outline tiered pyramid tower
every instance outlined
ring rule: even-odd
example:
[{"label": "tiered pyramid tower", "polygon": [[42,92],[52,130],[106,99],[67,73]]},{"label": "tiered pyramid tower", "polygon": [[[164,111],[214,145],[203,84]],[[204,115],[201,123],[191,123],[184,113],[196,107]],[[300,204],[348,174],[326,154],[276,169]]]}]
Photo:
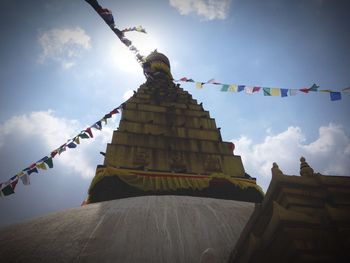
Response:
[{"label": "tiered pyramid tower", "polygon": [[122,107],[122,115],[118,130],[114,131],[112,142],[108,144],[103,166],[98,166],[95,176],[89,190],[89,202],[96,202],[126,197],[145,195],[165,195],[163,194],[201,196],[250,201],[260,201],[263,197],[254,179],[246,175],[240,156],[233,155],[234,143],[222,141],[220,131],[216,126],[215,121],[189,93],[173,83],[168,58],[164,55],[155,51],[148,56],[144,65],[144,70],[147,80]]}]

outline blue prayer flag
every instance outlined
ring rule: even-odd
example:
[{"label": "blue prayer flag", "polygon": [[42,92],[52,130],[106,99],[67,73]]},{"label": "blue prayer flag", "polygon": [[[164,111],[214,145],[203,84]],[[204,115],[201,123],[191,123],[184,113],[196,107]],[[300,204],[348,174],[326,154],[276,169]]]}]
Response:
[{"label": "blue prayer flag", "polygon": [[341,92],[330,92],[330,97],[331,101],[341,100]]},{"label": "blue prayer flag", "polygon": [[75,143],[71,142],[68,144],[67,143],[68,148],[76,148],[77,146]]},{"label": "blue prayer flag", "polygon": [[238,92],[240,92],[244,90],[245,89],[245,85],[238,85]]},{"label": "blue prayer flag", "polygon": [[48,156],[46,156],[44,157],[37,162],[42,162],[48,159]]},{"label": "blue prayer flag", "polygon": [[288,91],[290,90],[286,89],[281,89],[281,97],[287,97],[288,95]]},{"label": "blue prayer flag", "polygon": [[32,168],[34,169],[28,170],[28,175],[29,175],[34,172],[34,173],[38,173],[38,172],[37,168]]}]

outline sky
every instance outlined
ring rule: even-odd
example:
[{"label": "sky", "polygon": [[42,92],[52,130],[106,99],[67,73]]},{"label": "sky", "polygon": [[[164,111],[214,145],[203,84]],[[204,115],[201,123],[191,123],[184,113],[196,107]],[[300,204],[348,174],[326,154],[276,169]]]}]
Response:
[{"label": "sky", "polygon": [[[112,10],[118,28],[142,25],[148,34],[133,32],[126,35],[145,56],[155,49],[167,55],[170,60],[172,73],[175,79],[185,77],[204,82],[212,78],[222,83],[293,89],[306,88],[316,83],[322,89],[340,90],[350,86],[350,28],[349,3],[345,0],[171,0],[127,1],[99,0],[101,5]],[[1,0],[0,19],[0,91],[0,182],[4,182],[29,165],[45,156],[126,100],[145,80],[142,70],[133,56],[84,0],[39,0],[33,1]],[[233,141],[236,147],[234,153],[241,156],[246,172],[257,179],[257,183],[266,191],[270,182],[272,162],[276,162],[286,175],[299,175],[300,159],[303,155],[316,172],[329,175],[350,175],[350,95],[344,93],[341,101],[330,101],[329,93],[317,92],[284,98],[263,96],[261,92],[256,94],[221,92],[220,86],[205,85],[203,89],[196,89],[194,83],[182,83],[181,87],[191,93],[215,119],[225,141]],[[54,168],[32,175],[30,185],[25,186],[19,181],[15,194],[0,199],[0,227],[68,208],[78,207],[87,196],[87,191],[98,164],[103,164],[103,157],[99,152],[105,150],[119,121],[119,116],[114,116],[101,132],[94,131],[94,138],[82,141],[79,147],[68,150],[54,159]]]}]

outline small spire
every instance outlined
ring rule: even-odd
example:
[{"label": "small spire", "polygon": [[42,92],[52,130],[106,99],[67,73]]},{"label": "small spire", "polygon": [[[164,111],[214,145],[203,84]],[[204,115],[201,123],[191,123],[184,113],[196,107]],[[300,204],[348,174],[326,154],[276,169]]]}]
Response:
[{"label": "small spire", "polygon": [[312,176],[314,175],[314,171],[309,165],[306,161],[304,157],[301,157],[300,160],[301,164],[300,165],[300,175],[303,176]]},{"label": "small spire", "polygon": [[278,164],[275,162],[273,162],[273,165],[271,169],[272,176],[279,176],[283,175],[283,173],[279,168]]}]

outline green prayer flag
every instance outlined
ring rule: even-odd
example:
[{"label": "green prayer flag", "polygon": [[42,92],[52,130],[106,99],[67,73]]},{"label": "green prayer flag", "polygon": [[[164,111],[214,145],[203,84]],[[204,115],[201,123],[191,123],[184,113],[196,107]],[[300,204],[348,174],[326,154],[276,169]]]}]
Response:
[{"label": "green prayer flag", "polygon": [[309,89],[309,91],[318,91],[319,86],[315,84],[313,84]]},{"label": "green prayer flag", "polygon": [[83,132],[78,135],[78,136],[83,139],[89,139],[90,137],[84,132]]},{"label": "green prayer flag", "polygon": [[227,92],[228,91],[229,85],[223,84],[225,85],[222,85],[221,91],[223,91]]},{"label": "green prayer flag", "polygon": [[263,92],[264,96],[271,96],[271,89],[269,88],[263,88]]},{"label": "green prayer flag", "polygon": [[12,187],[10,183],[9,185],[8,185],[1,190],[4,196],[7,196],[13,194],[14,192]]},{"label": "green prayer flag", "polygon": [[53,168],[53,164],[52,157],[49,158],[44,161],[48,166],[49,168]]}]

